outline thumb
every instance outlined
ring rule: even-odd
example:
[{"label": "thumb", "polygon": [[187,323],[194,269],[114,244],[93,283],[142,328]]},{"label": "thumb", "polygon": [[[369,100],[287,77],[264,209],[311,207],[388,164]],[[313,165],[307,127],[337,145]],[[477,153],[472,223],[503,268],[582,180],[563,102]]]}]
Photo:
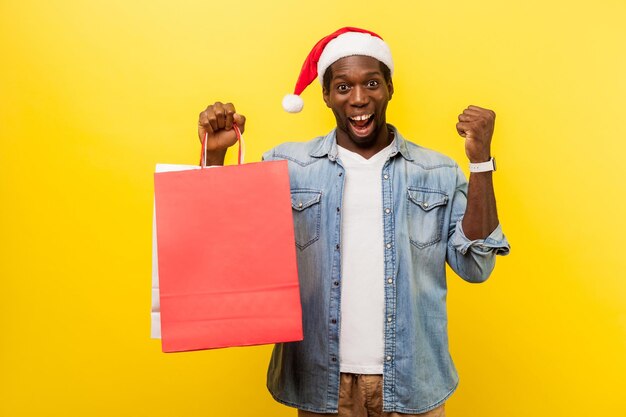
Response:
[{"label": "thumb", "polygon": [[244,115],[237,113],[236,112],[233,116],[234,121],[238,126],[242,134],[244,132],[245,128],[246,119]]}]

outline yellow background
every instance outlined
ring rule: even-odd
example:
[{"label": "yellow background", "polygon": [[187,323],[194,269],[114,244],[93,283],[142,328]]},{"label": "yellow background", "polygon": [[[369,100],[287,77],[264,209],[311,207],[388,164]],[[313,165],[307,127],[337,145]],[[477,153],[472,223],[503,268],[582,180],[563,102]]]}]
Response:
[{"label": "yellow background", "polygon": [[196,163],[199,151],[196,129],[197,114],[215,99],[232,101],[247,118],[248,161],[260,160],[261,152],[285,140],[304,140],[331,130],[334,120],[322,102],[319,84],[304,92],[305,112],[295,116],[282,111],[279,100],[292,89],[305,54],[319,38],[344,25],[362,26],[381,33],[391,46],[396,63],[395,90],[388,117],[409,139],[453,156],[465,166],[463,143],[454,130],[457,114],[470,103],[495,109],[498,115],[493,148],[501,169],[495,174],[500,217],[513,248],[486,284],[475,286],[449,275],[449,327],[452,351],[462,382],[447,406],[448,416],[626,416],[626,285],[624,278],[626,107],[626,6],[623,0],[586,2],[530,0],[524,2],[482,1],[292,2],[110,1],[1,1],[0,13],[0,416],[293,416],[295,412],[274,402],[263,387],[270,346],[163,355],[158,341],[149,339],[150,283],[153,168],[156,162]]}]

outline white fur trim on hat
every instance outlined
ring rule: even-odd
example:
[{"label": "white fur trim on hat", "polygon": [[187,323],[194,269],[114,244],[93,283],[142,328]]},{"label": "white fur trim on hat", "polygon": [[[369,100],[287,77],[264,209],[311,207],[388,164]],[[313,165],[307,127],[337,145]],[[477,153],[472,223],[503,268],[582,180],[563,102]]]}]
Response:
[{"label": "white fur trim on hat", "polygon": [[326,70],[335,62],[340,59],[348,56],[361,55],[372,57],[382,62],[390,69],[391,75],[393,75],[394,67],[390,49],[386,43],[381,39],[366,33],[354,32],[347,32],[336,37],[327,44],[319,58],[317,68],[319,82],[323,84],[323,77]]}]

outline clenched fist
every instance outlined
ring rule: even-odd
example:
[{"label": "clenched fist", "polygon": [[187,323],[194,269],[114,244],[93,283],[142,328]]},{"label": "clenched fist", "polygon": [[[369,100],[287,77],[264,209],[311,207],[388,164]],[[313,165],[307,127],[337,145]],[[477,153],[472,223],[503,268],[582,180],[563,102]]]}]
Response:
[{"label": "clenched fist", "polygon": [[236,123],[242,133],[244,132],[246,120],[244,116],[236,112],[234,105],[231,103],[224,104],[220,102],[216,102],[208,107],[200,113],[198,123],[198,137],[202,143],[203,139],[207,134],[206,160],[208,165],[223,165],[225,155],[227,148],[233,145],[237,142],[237,136],[232,124]]},{"label": "clenched fist", "polygon": [[491,110],[471,105],[458,116],[459,122],[455,125],[459,135],[465,138],[465,148],[467,156],[472,163],[486,162],[491,158],[490,150],[490,146],[495,124],[495,113]]}]

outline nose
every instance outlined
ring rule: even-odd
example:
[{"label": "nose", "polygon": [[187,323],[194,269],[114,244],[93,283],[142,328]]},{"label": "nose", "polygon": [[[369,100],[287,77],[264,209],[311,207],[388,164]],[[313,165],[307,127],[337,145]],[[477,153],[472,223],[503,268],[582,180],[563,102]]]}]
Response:
[{"label": "nose", "polygon": [[358,85],[352,88],[352,93],[350,99],[350,105],[357,107],[362,107],[368,104],[369,100],[369,97],[364,87]]}]

